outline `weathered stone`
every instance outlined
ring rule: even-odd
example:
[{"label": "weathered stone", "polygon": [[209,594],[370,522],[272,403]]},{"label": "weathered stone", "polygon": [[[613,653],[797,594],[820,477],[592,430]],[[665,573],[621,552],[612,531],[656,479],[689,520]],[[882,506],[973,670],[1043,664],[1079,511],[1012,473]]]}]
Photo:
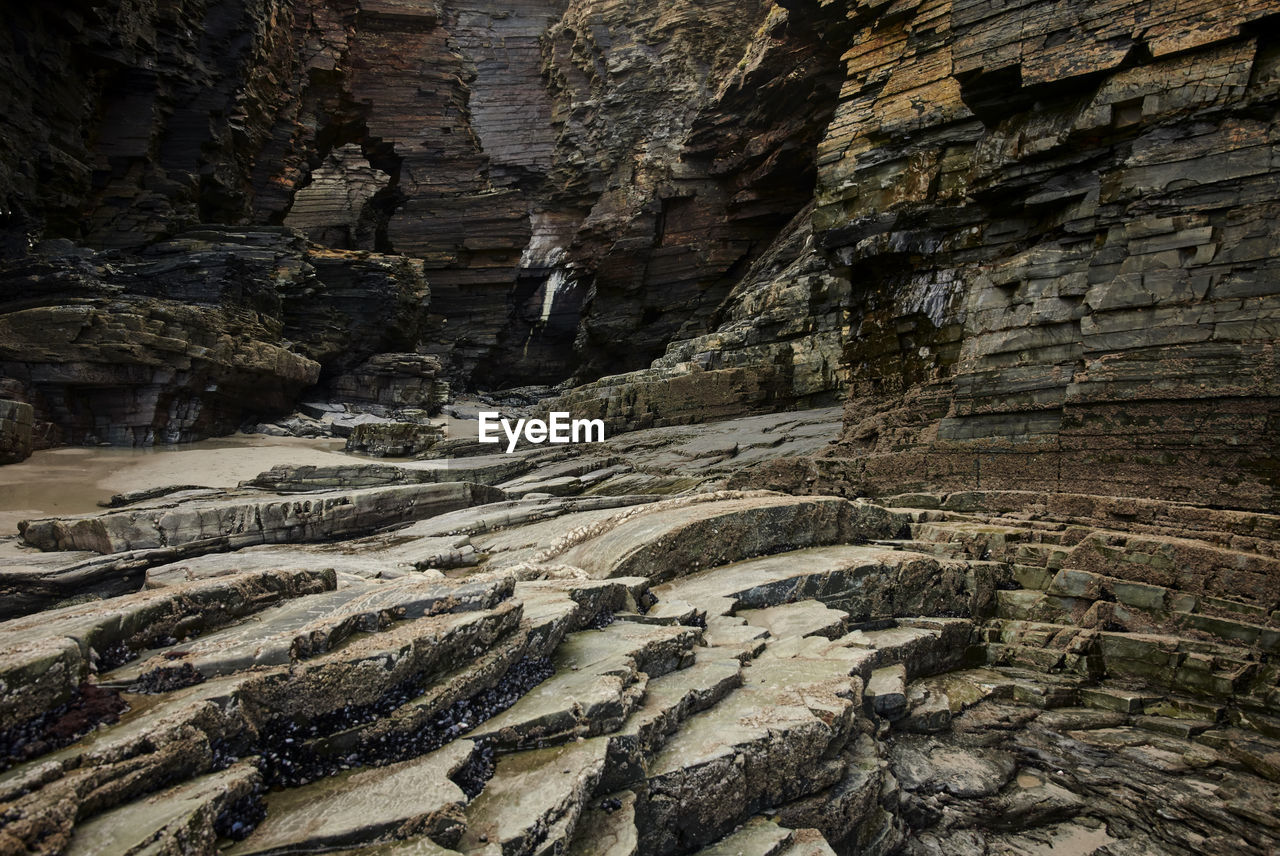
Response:
[{"label": "weathered stone", "polygon": [[331,571],[294,570],[258,572],[171,587],[161,591],[147,591],[101,603],[67,607],[0,623],[0,648],[3,652],[0,679],[6,691],[0,698],[0,721],[10,727],[49,711],[70,700],[79,687],[103,660],[134,656],[137,651],[151,647],[154,639],[206,632],[287,599],[299,598],[334,588],[335,581]]},{"label": "weathered stone", "polygon": [[246,495],[221,499],[162,504],[88,517],[24,521],[20,527],[26,542],[45,550],[87,549],[102,553],[173,546],[183,547],[194,553],[214,548],[231,549],[257,544],[317,540],[361,534],[392,524],[405,523],[502,498],[506,495],[494,488],[464,483],[414,485],[316,494],[305,498],[265,500]]},{"label": "weathered stone", "polygon": [[0,464],[19,462],[29,457],[32,451],[32,437],[33,411],[30,405],[22,402],[6,400],[0,400]]},{"label": "weathered stone", "polygon": [[212,852],[221,832],[217,823],[221,811],[233,808],[238,801],[255,798],[261,779],[256,769],[247,764],[239,764],[225,771],[195,779],[171,789],[153,801],[136,803],[107,813],[86,824],[75,832],[64,852],[81,856],[125,856],[147,849],[157,853]]},{"label": "weathered stone", "polygon": [[631,516],[599,535],[558,553],[554,559],[580,567],[599,577],[631,575],[645,576],[656,582],[766,552],[776,552],[781,547],[797,547],[868,539],[892,532],[900,523],[877,506],[858,505],[836,498],[792,498],[763,496],[739,499],[727,497],[725,502],[707,502]]},{"label": "weathered stone", "polygon": [[902,664],[898,664],[873,670],[864,690],[864,699],[869,711],[891,721],[902,718],[907,712],[906,679],[906,669]]},{"label": "weathered stone", "polygon": [[445,436],[444,427],[436,425],[400,422],[380,422],[355,425],[347,439],[346,451],[363,453],[375,457],[410,457],[431,448]]},{"label": "weathered stone", "polygon": [[554,748],[530,751],[498,760],[493,778],[482,793],[467,809],[467,831],[459,846],[463,853],[502,854],[514,852],[535,852],[543,844],[556,849],[566,847],[586,798],[593,790],[603,771],[607,746],[605,739],[597,738]]},{"label": "weathered stone", "polygon": [[266,818],[248,838],[227,851],[236,856],[260,856],[375,842],[380,839],[424,835],[443,845],[455,845],[463,829],[464,792],[449,779],[460,771],[472,755],[476,745],[461,739],[430,755],[390,766],[344,773],[303,787],[272,793],[266,797]]}]

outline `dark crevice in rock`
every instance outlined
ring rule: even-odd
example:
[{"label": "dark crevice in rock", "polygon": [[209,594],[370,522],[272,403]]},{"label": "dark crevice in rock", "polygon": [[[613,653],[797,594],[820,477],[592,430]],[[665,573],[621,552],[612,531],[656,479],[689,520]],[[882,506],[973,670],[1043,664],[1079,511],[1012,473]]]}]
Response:
[{"label": "dark crevice in rock", "polygon": [[58,707],[23,723],[12,726],[0,734],[0,770],[6,770],[15,765],[70,744],[99,726],[116,722],[128,706],[119,693],[85,682],[79,687],[73,699]]},{"label": "dark crevice in rock", "polygon": [[381,737],[376,744],[361,744],[357,750],[340,757],[316,754],[314,740],[376,721],[426,692],[430,685],[415,679],[390,690],[378,701],[370,705],[349,706],[305,723],[293,720],[275,720],[264,727],[256,744],[256,753],[261,755],[264,779],[272,786],[296,786],[358,766],[380,766],[420,756],[436,750],[509,707],[553,673],[549,660],[525,658],[513,665],[496,685],[451,705],[433,716],[429,724],[415,733]]}]

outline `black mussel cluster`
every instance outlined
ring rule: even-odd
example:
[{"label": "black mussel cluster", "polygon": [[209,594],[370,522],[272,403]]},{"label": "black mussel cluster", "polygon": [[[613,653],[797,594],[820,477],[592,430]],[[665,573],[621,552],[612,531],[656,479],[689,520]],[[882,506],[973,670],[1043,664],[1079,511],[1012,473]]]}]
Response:
[{"label": "black mussel cluster", "polygon": [[153,669],[140,676],[138,680],[129,686],[127,691],[131,693],[148,694],[166,693],[198,684],[206,680],[205,676],[189,663],[183,663],[176,666],[164,666]]},{"label": "black mussel cluster", "polygon": [[119,693],[86,682],[80,686],[74,698],[53,710],[0,732],[0,770],[5,770],[16,764],[70,744],[99,725],[114,723],[128,706]]},{"label": "black mussel cluster", "polygon": [[214,823],[214,831],[219,837],[238,841],[245,839],[266,816],[266,807],[263,798],[264,789],[258,787],[252,792],[228,803],[216,817]]},{"label": "black mussel cluster", "polygon": [[320,738],[363,725],[383,717],[424,692],[426,687],[415,681],[399,685],[370,705],[350,705],[306,723],[289,720],[274,721],[262,731],[259,753],[264,777],[271,786],[296,786],[355,767],[385,765],[432,752],[511,706],[530,690],[553,674],[554,669],[549,658],[524,658],[511,667],[497,684],[470,697],[458,701],[435,714],[426,725],[414,731],[386,732],[364,742],[355,751],[340,755],[316,753],[316,743]]}]

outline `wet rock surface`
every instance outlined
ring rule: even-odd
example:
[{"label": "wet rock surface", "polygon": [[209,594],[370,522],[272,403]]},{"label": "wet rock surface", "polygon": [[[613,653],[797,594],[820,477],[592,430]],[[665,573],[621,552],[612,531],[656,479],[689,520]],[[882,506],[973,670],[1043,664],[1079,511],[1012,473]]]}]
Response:
[{"label": "wet rock surface", "polygon": [[[1280,849],[1280,568],[1276,150],[1280,49],[1275,2],[763,0],[295,0],[111,1],[13,8],[0,38],[0,291],[0,464],[65,443],[151,446],[246,430],[279,437],[340,438],[364,457],[273,468],[228,489],[183,475],[116,495],[101,512],[34,514],[0,540],[0,852],[27,856],[331,852],[367,856],[811,856],[1273,854]],[[519,440],[509,455],[473,434],[479,411],[540,418],[551,408],[605,423],[606,440],[569,447]]]},{"label": "wet rock surface", "polygon": [[[709,455],[700,494],[596,494],[602,484],[630,485],[631,467],[563,496],[485,497],[371,534],[212,552],[144,569],[155,587],[0,622],[15,641],[6,647],[2,840],[35,853],[130,852],[150,841],[184,841],[190,852],[691,854],[1014,853],[1271,853],[1280,842],[1271,809],[1280,797],[1280,690],[1273,660],[1280,596],[1270,581],[1280,519],[1150,501],[1122,508],[1106,498],[973,492],[904,494],[875,501],[718,490],[731,476],[711,431],[698,447],[686,428],[627,435],[651,485],[690,462]],[[256,481],[297,490],[281,497],[323,496],[335,473],[272,471]],[[412,483],[426,462],[356,466],[344,477]],[[518,479],[558,479],[563,460],[532,450]],[[83,520],[150,514],[148,499]],[[426,482],[421,487],[467,490],[466,484]],[[745,417],[737,427],[749,439],[757,421]]]}]

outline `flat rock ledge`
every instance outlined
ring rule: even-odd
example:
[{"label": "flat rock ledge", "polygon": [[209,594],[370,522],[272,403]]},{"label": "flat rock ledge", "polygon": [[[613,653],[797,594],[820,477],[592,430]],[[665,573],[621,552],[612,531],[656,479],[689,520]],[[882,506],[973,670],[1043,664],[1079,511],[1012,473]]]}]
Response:
[{"label": "flat rock ledge", "polygon": [[[512,493],[467,482],[420,482],[386,472],[397,484],[337,489],[277,470],[263,481],[289,483],[289,491],[167,492],[94,515],[28,522],[23,537],[47,550],[5,576],[14,595],[40,588],[55,571],[129,555],[133,566],[99,566],[83,600],[0,621],[0,851],[39,854],[227,853],[242,856],[327,852],[366,856],[561,854],[592,856],[1075,853],[1120,856],[1205,853],[1270,854],[1280,849],[1280,584],[1280,519],[1149,502],[1126,517],[1109,501],[1039,495],[1035,504],[1007,493],[909,494],[878,501],[722,489],[674,496]],[[526,478],[556,478],[556,461],[541,461]]]}]

